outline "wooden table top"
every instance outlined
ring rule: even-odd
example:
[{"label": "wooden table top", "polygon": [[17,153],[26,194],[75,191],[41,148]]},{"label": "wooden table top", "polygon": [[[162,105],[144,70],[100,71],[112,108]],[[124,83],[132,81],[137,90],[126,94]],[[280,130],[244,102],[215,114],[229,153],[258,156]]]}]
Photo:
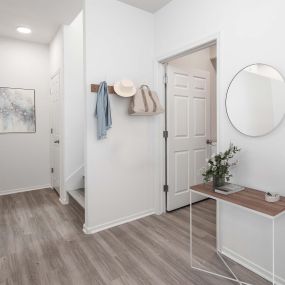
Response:
[{"label": "wooden table top", "polygon": [[265,200],[265,192],[250,188],[246,188],[242,191],[227,195],[220,194],[215,192],[212,187],[212,183],[202,184],[196,185],[191,187],[191,189],[199,193],[221,200],[235,204],[249,209],[271,217],[275,217],[284,212],[285,212],[285,197],[281,197],[280,201],[274,203],[270,203]]}]

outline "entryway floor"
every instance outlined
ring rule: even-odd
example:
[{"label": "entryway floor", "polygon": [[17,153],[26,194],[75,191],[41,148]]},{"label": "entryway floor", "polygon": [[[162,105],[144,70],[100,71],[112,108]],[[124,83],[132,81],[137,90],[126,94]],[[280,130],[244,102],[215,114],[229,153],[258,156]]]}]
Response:
[{"label": "entryway floor", "polygon": [[[223,280],[217,277],[195,271],[190,268],[189,207],[171,213],[158,216],[154,215],[92,235],[86,235],[81,231],[84,218],[84,210],[72,199],[68,206],[61,205],[55,192],[47,189],[0,197],[0,285],[17,284],[38,285],[45,284],[76,285],[105,284],[109,285],[164,284],[174,285],[178,284],[185,285],[205,285],[238,284],[232,281]],[[215,202],[208,200],[194,206],[194,210],[201,216],[215,215]],[[242,268],[243,273],[251,277],[253,284],[261,285],[270,283]],[[215,222],[210,222],[205,230],[210,237],[215,231]]]}]

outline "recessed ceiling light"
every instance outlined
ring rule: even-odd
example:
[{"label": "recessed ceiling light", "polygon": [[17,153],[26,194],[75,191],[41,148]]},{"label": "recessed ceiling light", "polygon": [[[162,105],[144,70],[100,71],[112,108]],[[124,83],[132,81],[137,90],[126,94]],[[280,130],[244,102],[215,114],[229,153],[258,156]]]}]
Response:
[{"label": "recessed ceiling light", "polygon": [[19,26],[18,28],[17,26],[17,30],[19,33],[26,34],[30,34],[32,32],[30,28],[21,26]]}]

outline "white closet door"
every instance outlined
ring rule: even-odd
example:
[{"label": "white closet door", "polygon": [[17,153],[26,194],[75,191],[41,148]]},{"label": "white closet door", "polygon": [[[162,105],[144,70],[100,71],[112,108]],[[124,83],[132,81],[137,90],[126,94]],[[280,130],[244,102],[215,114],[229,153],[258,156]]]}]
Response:
[{"label": "white closet door", "polygon": [[[169,187],[167,206],[167,210],[173,210],[190,204],[190,196],[189,191],[190,187],[196,184],[202,183],[203,179],[201,173],[201,169],[205,166],[207,157],[209,156],[207,143],[207,139],[210,139],[210,74],[206,71],[186,69],[187,70],[168,65],[168,123],[169,127],[168,150],[168,158],[169,163],[168,167]],[[203,199],[200,195],[193,195],[193,203]]]},{"label": "white closet door", "polygon": [[53,170],[52,175],[52,186],[60,195],[60,120],[60,73],[57,73],[51,80],[51,130],[52,128],[51,135],[51,166]]}]

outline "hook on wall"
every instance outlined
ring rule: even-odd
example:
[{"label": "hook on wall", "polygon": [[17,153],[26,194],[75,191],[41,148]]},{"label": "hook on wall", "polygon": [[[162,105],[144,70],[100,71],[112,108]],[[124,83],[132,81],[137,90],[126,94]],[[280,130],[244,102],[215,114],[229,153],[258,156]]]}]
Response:
[{"label": "hook on wall", "polygon": [[[98,93],[99,89],[99,86],[101,85],[97,84],[91,84],[91,92]],[[108,90],[109,94],[115,94],[114,86],[109,86],[108,84]]]}]

